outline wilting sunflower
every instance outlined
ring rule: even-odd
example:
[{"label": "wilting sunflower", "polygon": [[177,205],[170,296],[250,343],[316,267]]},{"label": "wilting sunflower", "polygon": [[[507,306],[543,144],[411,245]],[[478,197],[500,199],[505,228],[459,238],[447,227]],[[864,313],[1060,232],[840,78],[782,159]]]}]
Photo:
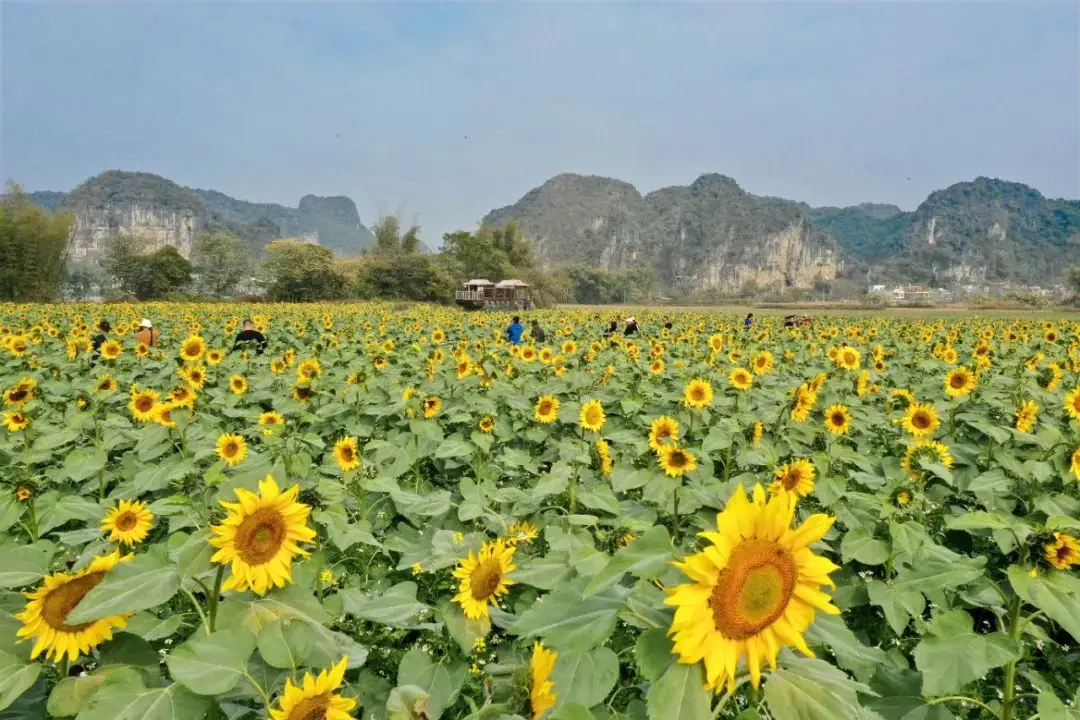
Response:
[{"label": "wilting sunflower", "polygon": [[679,431],[679,424],[677,420],[668,416],[662,416],[651,422],[649,437],[649,448],[655,452],[659,452],[662,447],[669,441],[676,441]]},{"label": "wilting sunflower", "polygon": [[600,402],[596,400],[591,400],[582,405],[579,416],[580,427],[586,430],[595,432],[601,430],[606,421],[606,415]]},{"label": "wilting sunflower", "polygon": [[909,406],[904,416],[900,421],[903,428],[910,433],[917,439],[930,436],[936,431],[940,424],[940,419],[936,410],[932,404],[926,403],[916,403]]},{"label": "wilting sunflower", "polygon": [[3,413],[3,420],[8,432],[18,432],[23,430],[29,426],[31,422],[30,417],[21,411],[9,411]]},{"label": "wilting sunflower", "polygon": [[532,712],[532,720],[539,720],[550,709],[556,704],[557,698],[551,676],[558,656],[556,652],[544,648],[540,642],[535,642],[530,662],[530,705]]},{"label": "wilting sunflower", "polygon": [[126,627],[128,615],[113,615],[85,623],[69,624],[66,617],[92,589],[97,586],[117,563],[131,561],[133,555],[121,556],[119,550],[108,555],[95,557],[85,569],[74,573],[59,572],[46,576],[39,588],[25,595],[29,600],[24,610],[15,616],[23,625],[17,633],[18,637],[36,641],[30,655],[32,660],[44,652],[47,657],[59,662],[66,654],[68,661],[74,661],[104,642],[112,639],[113,630]]},{"label": "wilting sunflower", "polygon": [[534,408],[534,417],[536,421],[542,424],[549,424],[553,422],[557,419],[559,407],[559,400],[551,395],[544,395],[539,398]]},{"label": "wilting sunflower", "polygon": [[499,598],[507,593],[509,586],[516,583],[505,576],[516,569],[513,558],[516,548],[500,539],[484,543],[478,555],[474,555],[470,550],[468,557],[460,560],[459,565],[453,572],[453,576],[459,580],[459,590],[452,600],[461,606],[467,618],[475,620],[489,617],[489,604],[496,604]]},{"label": "wilting sunflower", "polygon": [[130,411],[135,420],[139,422],[154,422],[154,409],[159,395],[155,390],[145,389],[140,390],[133,385],[129,405]]},{"label": "wilting sunflower", "polygon": [[736,367],[731,370],[728,377],[729,383],[736,390],[745,392],[751,388],[753,383],[753,377],[751,373],[744,368],[740,367]]},{"label": "wilting sunflower", "polygon": [[111,361],[119,358],[123,351],[123,349],[119,342],[112,340],[108,340],[102,344],[99,351],[102,359]]},{"label": "wilting sunflower", "polygon": [[191,335],[182,342],[180,350],[180,357],[187,363],[195,363],[201,358],[206,349],[205,343],[203,338],[197,335]]},{"label": "wilting sunflower", "polygon": [[824,423],[827,430],[834,435],[841,435],[846,433],[850,430],[852,418],[850,411],[845,405],[839,404],[835,404],[825,409],[824,414]]},{"label": "wilting sunflower", "polygon": [[197,397],[196,393],[189,386],[180,384],[170,392],[169,397],[172,404],[176,407],[180,407],[193,408]]},{"label": "wilting sunflower", "polygon": [[921,438],[910,444],[901,460],[901,465],[912,478],[918,479],[922,473],[921,463],[926,462],[939,464],[950,469],[953,465],[953,459],[947,445],[927,438]]},{"label": "wilting sunflower", "polygon": [[810,494],[814,489],[815,468],[808,460],[799,459],[778,467],[774,470],[774,479],[768,490],[774,495],[781,495],[790,494],[796,497],[804,497]]},{"label": "wilting sunflower", "polygon": [[259,485],[259,495],[242,488],[235,489],[238,503],[220,502],[228,514],[221,524],[211,528],[215,535],[208,542],[219,550],[210,558],[212,562],[230,566],[230,576],[222,586],[223,590],[251,590],[260,596],[273,587],[283,587],[292,581],[291,564],[294,557],[308,555],[297,543],[311,543],[316,538],[316,532],[306,525],[311,508],[297,501],[300,485],[295,485],[281,493],[272,476],[267,476]]},{"label": "wilting sunflower", "polygon": [[1015,428],[1021,432],[1030,433],[1037,422],[1039,407],[1037,402],[1033,400],[1024,400],[1015,413]]},{"label": "wilting sunflower", "polygon": [[442,407],[441,399],[437,396],[433,395],[424,399],[423,404],[423,413],[425,418],[430,418],[438,414]]},{"label": "wilting sunflower", "polygon": [[294,386],[292,393],[292,397],[300,403],[305,404],[315,395],[314,389],[308,385],[299,384]]},{"label": "wilting sunflower", "polygon": [[164,402],[155,404],[153,412],[154,421],[163,426],[169,428],[175,427],[176,423],[172,416],[172,412],[179,406],[171,402]]},{"label": "wilting sunflower", "polygon": [[488,433],[492,432],[494,428],[495,424],[493,419],[489,416],[484,416],[479,422],[478,426],[481,432]]},{"label": "wilting sunflower", "polygon": [[1056,531],[1053,535],[1054,540],[1043,546],[1044,558],[1058,570],[1069,570],[1075,565],[1080,564],[1080,543],[1072,536]]},{"label": "wilting sunflower", "polygon": [[230,379],[230,390],[234,395],[241,396],[247,392],[249,386],[248,381],[243,375],[233,375]]},{"label": "wilting sunflower", "polygon": [[15,489],[15,497],[20,502],[25,502],[29,500],[33,497],[33,491],[29,486],[21,485]]},{"label": "wilting sunflower", "polygon": [[284,692],[278,697],[278,708],[270,708],[269,713],[270,720],[352,720],[351,712],[356,705],[356,700],[334,693],[343,683],[348,657],[343,657],[337,664],[328,669],[322,670],[316,677],[306,671],[301,685],[294,685],[291,678],[286,680]]},{"label": "wilting sunflower", "polygon": [[109,533],[108,541],[129,545],[133,545],[143,541],[149,533],[153,525],[154,516],[146,504],[140,501],[120,500],[117,506],[108,511],[101,522],[101,531]]},{"label": "wilting sunflower", "polygon": [[246,440],[240,435],[226,433],[219,436],[216,445],[216,454],[231,467],[235,466],[244,460],[247,454],[247,447]]},{"label": "wilting sunflower", "polygon": [[23,378],[14,386],[10,388],[5,392],[4,399],[5,403],[17,407],[22,407],[34,397],[37,385],[36,380],[29,378]]},{"label": "wilting sunflower", "polygon": [[949,371],[946,375],[944,381],[944,387],[946,394],[952,397],[963,397],[970,393],[976,386],[977,382],[974,373],[962,365]]},{"label": "wilting sunflower", "polygon": [[308,383],[320,376],[322,371],[321,365],[316,357],[304,360],[300,363],[297,369],[297,379],[298,383]]},{"label": "wilting sunflower", "polygon": [[358,468],[362,464],[359,456],[357,438],[350,436],[346,436],[338,440],[335,444],[333,451],[333,456],[339,468],[344,472],[349,472]]},{"label": "wilting sunflower", "polygon": [[712,404],[714,395],[712,386],[706,379],[698,378],[690,381],[684,388],[683,397],[683,401],[686,406],[692,408],[699,409],[707,407]]},{"label": "wilting sunflower", "polygon": [[828,575],[839,568],[832,561],[812,553],[809,546],[822,538],[836,519],[822,514],[810,515],[802,525],[791,528],[796,504],[779,495],[767,500],[762,486],[756,486],[750,502],[741,484],[717,518],[718,531],[700,533],[710,544],[703,552],[688,556],[676,565],[693,581],[671,589],[665,603],[677,607],[669,633],[674,639],[673,651],[680,663],[691,664],[704,660],[707,687],[719,690],[724,684],[733,693],[739,660],[745,658],[754,688],[759,687],[763,660],[775,669],[777,656],[782,646],[791,646],[808,656],[814,656],[801,635],[812,624],[816,609],[829,614],[841,614],[819,587],[834,585]]},{"label": "wilting sunflower", "polygon": [[95,379],[94,392],[107,392],[116,390],[118,387],[118,383],[110,374],[104,374]]},{"label": "wilting sunflower", "polygon": [[659,466],[670,477],[677,478],[697,468],[696,457],[687,450],[672,443],[662,446],[657,453]]}]

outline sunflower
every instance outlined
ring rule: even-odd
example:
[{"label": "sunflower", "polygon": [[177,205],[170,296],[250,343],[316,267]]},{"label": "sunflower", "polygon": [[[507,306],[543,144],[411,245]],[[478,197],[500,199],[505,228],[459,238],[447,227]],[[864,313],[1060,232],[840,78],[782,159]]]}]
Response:
[{"label": "sunflower", "polygon": [[493,419],[489,416],[484,416],[479,422],[478,426],[481,432],[488,433],[492,432],[494,428],[495,424]]},{"label": "sunflower", "polygon": [[297,501],[300,485],[295,485],[281,493],[272,476],[268,476],[259,485],[259,495],[242,488],[235,489],[238,503],[220,502],[228,514],[221,524],[211,528],[215,535],[208,542],[219,550],[210,558],[212,562],[230,566],[231,573],[221,589],[242,591],[250,589],[258,595],[265,594],[271,587],[283,587],[292,580],[291,563],[296,555],[307,557],[307,552],[298,547],[298,543],[311,543],[315,538],[317,533],[306,525],[311,508]]},{"label": "sunflower", "polygon": [[440,344],[445,341],[446,337],[445,333],[441,328],[436,328],[432,331],[431,338],[431,342],[436,344]]},{"label": "sunflower", "polygon": [[793,391],[793,400],[790,414],[793,421],[800,424],[806,421],[809,417],[811,412],[816,405],[817,399],[817,393],[811,389],[808,384],[804,383]]},{"label": "sunflower", "polygon": [[729,383],[732,387],[739,391],[747,391],[752,387],[753,381],[753,377],[751,373],[744,368],[740,367],[736,367],[731,370],[728,377]]},{"label": "sunflower", "polygon": [[771,352],[763,350],[755,355],[751,362],[751,367],[754,374],[760,376],[767,374],[772,370],[774,363],[774,357]]},{"label": "sunflower", "polygon": [[757,485],[749,502],[741,484],[717,518],[718,531],[700,533],[710,544],[704,551],[686,558],[675,565],[693,581],[670,589],[665,604],[677,607],[669,633],[674,639],[673,651],[680,663],[691,664],[704,660],[707,688],[719,689],[726,684],[729,692],[734,692],[738,661],[745,657],[753,686],[759,688],[762,662],[774,667],[781,646],[791,646],[808,656],[814,656],[801,635],[812,624],[816,609],[835,616],[841,613],[819,586],[835,586],[828,575],[839,568],[832,561],[812,553],[809,546],[822,538],[836,519],[823,514],[810,515],[802,525],[792,529],[795,507],[787,497],[775,496],[767,501],[763,487]]},{"label": "sunflower", "polygon": [[539,720],[550,709],[555,706],[557,698],[551,676],[558,656],[556,652],[544,648],[540,642],[535,642],[530,662],[530,704],[532,711],[532,720]]},{"label": "sunflower", "polygon": [[659,466],[670,477],[677,478],[695,469],[697,465],[696,457],[687,450],[672,443],[662,446],[657,453]]},{"label": "sunflower", "polygon": [[287,366],[284,360],[278,359],[272,359],[269,365],[270,373],[277,375],[283,374]]},{"label": "sunflower", "polygon": [[137,501],[120,500],[117,506],[108,511],[101,522],[101,531],[109,533],[108,541],[129,545],[133,545],[143,541],[149,533],[153,525],[154,516],[145,503]]},{"label": "sunflower", "polygon": [[240,435],[226,433],[219,436],[216,445],[216,454],[222,459],[231,467],[235,466],[244,460],[247,454],[247,447],[246,440]]},{"label": "sunflower", "polygon": [[137,422],[150,422],[154,421],[154,410],[159,394],[155,391],[148,389],[140,390],[133,386],[129,406],[132,415]]},{"label": "sunflower", "polygon": [[182,407],[193,408],[196,400],[196,394],[189,386],[183,385],[179,385],[170,392],[169,397],[172,404],[176,407]]},{"label": "sunflower", "polygon": [[1075,565],[1080,564],[1080,544],[1075,537],[1059,532],[1054,532],[1054,541],[1044,544],[1043,549],[1045,559],[1058,570],[1069,570]]},{"label": "sunflower", "polygon": [[335,444],[333,451],[333,456],[339,468],[344,472],[349,472],[359,467],[361,462],[358,452],[357,438],[350,436],[346,436],[338,440]]},{"label": "sunflower", "polygon": [[921,438],[909,445],[901,461],[901,465],[912,478],[918,479],[921,475],[921,462],[937,463],[947,468],[953,467],[953,459],[948,446],[943,443],[931,440],[927,438]]},{"label": "sunflower", "polygon": [[1021,432],[1030,433],[1037,422],[1039,407],[1038,403],[1033,400],[1024,400],[1015,413],[1015,428]]},{"label": "sunflower", "polygon": [[659,375],[663,373],[665,369],[665,364],[663,360],[659,358],[656,358],[651,361],[649,368],[650,373],[655,375]]},{"label": "sunflower", "polygon": [[789,494],[795,498],[808,496],[814,489],[815,468],[808,460],[799,459],[776,468],[774,472],[774,479],[769,488],[769,492],[775,495],[782,495]]},{"label": "sunflower", "polygon": [[509,527],[508,531],[508,535],[505,539],[506,543],[511,545],[526,544],[532,543],[538,536],[539,532],[536,526],[526,521],[512,523]]},{"label": "sunflower", "polygon": [[115,390],[118,388],[118,383],[110,374],[104,374],[95,379],[94,392],[107,392]]},{"label": "sunflower", "polygon": [[300,403],[307,403],[315,395],[315,391],[308,385],[298,384],[294,386],[292,393],[292,397]]},{"label": "sunflower", "polygon": [[18,432],[23,430],[29,426],[31,422],[29,416],[21,411],[9,411],[3,413],[3,421],[6,427],[9,432]]},{"label": "sunflower", "polygon": [[171,402],[156,403],[153,410],[153,420],[164,427],[171,428],[176,425],[171,413],[179,406]]},{"label": "sunflower", "polygon": [[851,427],[852,417],[850,411],[845,405],[839,404],[835,404],[825,409],[824,414],[824,423],[827,430],[834,435],[841,435],[847,433]]},{"label": "sunflower", "polygon": [[861,365],[861,355],[857,349],[849,346],[844,346],[838,350],[836,354],[835,363],[839,368],[847,370],[858,370]]},{"label": "sunflower", "polygon": [[903,428],[910,433],[917,439],[932,435],[940,425],[940,419],[934,406],[928,403],[915,403],[910,405],[900,422]]},{"label": "sunflower", "polygon": [[752,430],[752,447],[757,448],[764,434],[764,423],[759,420],[754,423]]},{"label": "sunflower", "polygon": [[260,414],[258,421],[258,424],[262,426],[280,426],[285,424],[285,419],[281,414],[275,411],[268,411]]},{"label": "sunflower", "polygon": [[317,358],[310,358],[301,362],[297,368],[297,379],[298,383],[308,383],[320,376],[322,371],[321,365]]},{"label": "sunflower", "polygon": [[598,439],[595,445],[597,456],[600,462],[600,467],[602,475],[607,476],[613,471],[613,460],[610,454],[610,445],[605,439]]},{"label": "sunflower", "polygon": [[534,409],[534,418],[540,423],[545,424],[549,424],[553,422],[557,419],[559,407],[559,400],[551,395],[544,395],[539,398]]},{"label": "sunflower", "polygon": [[196,389],[201,389],[204,385],[206,381],[206,372],[201,366],[195,365],[181,367],[178,371],[178,375]]},{"label": "sunflower", "polygon": [[356,705],[356,701],[333,692],[339,689],[343,681],[348,658],[344,656],[337,664],[328,669],[324,669],[316,677],[306,671],[301,685],[294,684],[291,678],[286,680],[284,691],[278,699],[278,709],[272,708],[268,712],[270,720],[348,720],[352,718],[351,712]]},{"label": "sunflower", "polygon": [[1072,454],[1070,460],[1070,471],[1077,480],[1080,480],[1080,446]]},{"label": "sunflower", "polygon": [[712,385],[706,380],[698,378],[692,380],[684,387],[683,398],[684,404],[688,407],[698,409],[704,408],[712,404],[714,395]]},{"label": "sunflower", "polygon": [[180,357],[187,363],[195,363],[201,358],[206,349],[205,343],[202,337],[195,335],[191,335],[182,342],[180,350]]},{"label": "sunflower", "polygon": [[37,381],[30,378],[23,378],[17,384],[6,391],[4,398],[6,404],[18,407],[22,407],[34,397],[37,385]]},{"label": "sunflower", "polygon": [[467,619],[476,620],[489,617],[488,605],[497,603],[499,598],[507,593],[509,586],[516,583],[505,576],[517,568],[513,563],[513,556],[516,548],[501,539],[485,543],[477,556],[470,551],[468,557],[460,560],[459,565],[453,572],[453,576],[460,581],[458,592],[452,600],[462,606]]},{"label": "sunflower", "polygon": [[679,424],[677,420],[668,416],[661,416],[651,423],[649,437],[649,448],[658,453],[666,442],[676,440],[679,432]]},{"label": "sunflower", "polygon": [[35,640],[30,659],[36,658],[44,652],[45,656],[59,662],[66,654],[68,661],[74,661],[104,642],[112,639],[113,630],[126,627],[128,615],[113,615],[85,623],[67,624],[67,616],[92,589],[100,583],[108,572],[120,562],[130,562],[134,555],[122,556],[118,550],[108,555],[95,557],[85,569],[74,573],[59,572],[46,576],[39,587],[26,595],[29,600],[24,610],[15,616],[23,624],[17,633],[17,637]]},{"label": "sunflower", "polygon": [[247,392],[249,386],[246,378],[241,375],[233,375],[230,379],[230,390],[234,395],[241,396]]},{"label": "sunflower", "polygon": [[579,416],[579,424],[582,429],[596,432],[602,429],[606,421],[606,415],[600,402],[596,400],[590,400],[584,404],[581,408]]},{"label": "sunflower", "polygon": [[102,359],[111,361],[116,359],[122,354],[123,349],[120,343],[114,340],[108,340],[102,344],[99,351]]},{"label": "sunflower", "polygon": [[212,366],[217,366],[223,361],[225,356],[224,351],[217,349],[213,349],[207,352],[206,359],[207,363]]},{"label": "sunflower", "polygon": [[21,485],[15,489],[15,497],[20,502],[25,502],[29,500],[33,497],[33,491],[29,486]]},{"label": "sunflower", "polygon": [[962,397],[970,393],[975,387],[977,382],[974,374],[964,366],[959,366],[949,371],[946,375],[944,381],[944,387],[946,394],[952,397]]},{"label": "sunflower", "polygon": [[438,414],[442,406],[441,399],[435,394],[424,399],[423,404],[423,413],[425,418],[430,418]]},{"label": "sunflower", "polygon": [[893,498],[894,504],[898,507],[905,507],[911,503],[913,499],[912,493],[908,489],[901,488],[894,493]]},{"label": "sunflower", "polygon": [[561,353],[568,356],[576,354],[578,350],[576,342],[574,340],[568,339],[562,343],[561,348]]}]

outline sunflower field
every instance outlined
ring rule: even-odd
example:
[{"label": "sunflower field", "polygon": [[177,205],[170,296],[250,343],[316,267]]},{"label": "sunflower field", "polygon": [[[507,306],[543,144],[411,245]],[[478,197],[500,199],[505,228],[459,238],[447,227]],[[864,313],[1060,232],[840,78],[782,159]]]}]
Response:
[{"label": "sunflower field", "polygon": [[[745,330],[740,317],[700,311],[642,313],[639,335],[606,337],[608,317],[574,309],[529,313],[547,330],[544,342],[506,343],[506,315],[388,304],[260,305],[0,305],[0,718],[103,720],[343,720],[347,718],[511,720],[814,720],[1079,719],[1080,707],[1080,323],[1062,319],[819,317],[812,326],[790,328],[769,315]],[[232,347],[247,312],[269,345]],[[140,318],[152,318],[161,338],[150,348],[134,340]],[[103,318],[113,330],[95,351],[92,341]]]}]

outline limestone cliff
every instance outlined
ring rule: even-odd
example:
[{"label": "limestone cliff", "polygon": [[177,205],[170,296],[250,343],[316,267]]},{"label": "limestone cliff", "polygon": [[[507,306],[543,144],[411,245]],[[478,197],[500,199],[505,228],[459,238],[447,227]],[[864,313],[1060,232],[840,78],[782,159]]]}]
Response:
[{"label": "limestone cliff", "polygon": [[153,204],[129,202],[95,207],[83,206],[74,208],[75,222],[72,233],[71,258],[78,263],[94,262],[103,252],[107,241],[121,234],[137,236],[147,241],[147,250],[152,251],[168,245],[175,247],[183,257],[189,257],[194,236],[201,230],[202,222],[200,216],[190,212],[162,209]]}]

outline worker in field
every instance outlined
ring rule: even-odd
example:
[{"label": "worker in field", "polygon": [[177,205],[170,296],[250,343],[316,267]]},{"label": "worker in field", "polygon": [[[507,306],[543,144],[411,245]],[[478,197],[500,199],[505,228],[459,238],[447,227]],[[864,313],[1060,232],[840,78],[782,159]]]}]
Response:
[{"label": "worker in field", "polygon": [[255,329],[255,325],[251,319],[245,319],[243,322],[243,330],[236,335],[233,348],[234,351],[253,344],[256,346],[257,353],[261,355],[268,343],[267,339],[262,333]]},{"label": "worker in field", "polygon": [[101,345],[107,340],[107,335],[111,330],[111,325],[106,319],[99,322],[98,327],[99,333],[92,338],[92,345],[93,355],[96,359],[99,353]]},{"label": "worker in field", "polygon": [[629,336],[637,334],[640,328],[636,319],[634,316],[626,317],[625,324],[624,335]]},{"label": "worker in field", "polygon": [[508,342],[512,344],[520,344],[525,329],[520,320],[520,316],[513,316],[511,324],[507,327],[506,334]]},{"label": "worker in field", "polygon": [[540,325],[538,319],[533,319],[530,335],[536,344],[543,343],[546,339],[546,333]]},{"label": "worker in field", "polygon": [[743,323],[744,325],[744,331],[749,331],[754,323],[754,318],[753,313],[748,313]]},{"label": "worker in field", "polygon": [[159,331],[155,328],[149,319],[143,318],[139,325],[135,336],[138,343],[142,343],[149,347],[155,346],[159,339]]}]

